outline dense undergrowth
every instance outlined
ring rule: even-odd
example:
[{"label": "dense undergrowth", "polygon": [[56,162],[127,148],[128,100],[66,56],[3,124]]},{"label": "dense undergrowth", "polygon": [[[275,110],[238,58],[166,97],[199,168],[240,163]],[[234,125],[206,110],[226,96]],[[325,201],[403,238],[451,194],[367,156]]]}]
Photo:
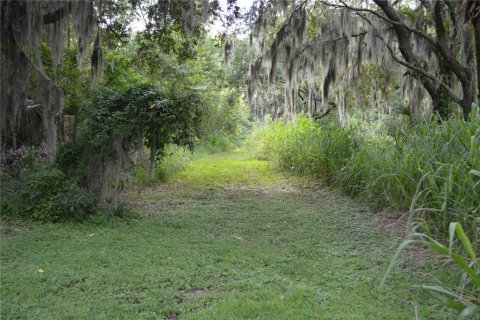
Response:
[{"label": "dense undergrowth", "polygon": [[391,135],[374,133],[356,128],[341,128],[335,121],[320,123],[301,117],[295,122],[283,122],[279,121],[257,128],[247,142],[248,147],[259,157],[272,161],[284,168],[303,174],[321,179],[353,196],[359,196],[378,208],[390,206],[401,210],[408,210],[415,198],[413,212],[417,218],[427,220],[436,233],[444,235],[448,233],[449,223],[453,221],[462,223],[466,228],[468,235],[478,242],[478,230],[475,220],[480,206],[480,178],[477,173],[480,168],[480,121],[455,119],[440,123],[433,119],[413,127],[400,129]]},{"label": "dense undergrowth", "polygon": [[2,219],[45,221],[58,221],[64,219],[82,220],[94,211],[94,196],[75,182],[76,181],[66,179],[65,174],[55,166],[47,163],[36,162],[36,163],[26,166],[14,174],[10,173],[3,173],[1,177],[1,215]]}]

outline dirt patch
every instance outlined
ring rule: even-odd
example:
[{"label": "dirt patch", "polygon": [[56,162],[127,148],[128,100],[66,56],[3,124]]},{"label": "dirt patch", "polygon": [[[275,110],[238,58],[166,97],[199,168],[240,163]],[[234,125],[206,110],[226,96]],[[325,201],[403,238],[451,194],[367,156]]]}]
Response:
[{"label": "dirt patch", "polygon": [[132,301],[132,304],[140,304],[141,303],[140,299],[136,298],[135,297]]},{"label": "dirt patch", "polygon": [[173,311],[175,312],[169,312],[165,314],[164,315],[164,319],[178,319],[180,315],[180,312]]},{"label": "dirt patch", "polygon": [[407,214],[396,211],[386,209],[377,213],[375,216],[378,224],[381,229],[395,235],[402,237],[406,235],[407,219]]},{"label": "dirt patch", "polygon": [[193,288],[187,293],[189,297],[195,297],[203,295],[206,292],[201,288]]},{"label": "dirt patch", "polygon": [[5,229],[1,230],[0,233],[1,237],[10,238],[15,237],[20,235],[21,234],[12,229],[8,228]]},{"label": "dirt patch", "polygon": [[[394,236],[405,238],[408,236],[408,213],[403,213],[386,209],[375,214],[377,225],[378,223],[379,228]],[[431,250],[425,244],[417,243],[413,245],[407,246],[402,254],[401,264],[399,262],[399,267],[409,270],[421,267],[425,262],[433,257]]]},{"label": "dirt patch", "polygon": [[295,186],[286,184],[279,184],[275,186],[268,187],[263,185],[257,184],[253,185],[241,184],[224,184],[220,187],[225,191],[250,191],[254,192],[258,194],[270,194],[273,192],[283,192],[294,193],[299,191]]}]

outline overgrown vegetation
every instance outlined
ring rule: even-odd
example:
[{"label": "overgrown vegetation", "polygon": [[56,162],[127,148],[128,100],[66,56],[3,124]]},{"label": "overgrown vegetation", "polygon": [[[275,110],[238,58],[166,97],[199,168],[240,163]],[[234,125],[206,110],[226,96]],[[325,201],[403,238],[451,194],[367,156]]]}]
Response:
[{"label": "overgrown vegetation", "polygon": [[94,207],[94,196],[88,192],[73,181],[67,180],[63,172],[54,166],[44,163],[35,163],[34,165],[23,168],[16,177],[2,173],[1,194],[2,194],[1,209],[2,219],[12,219],[16,220],[21,219],[46,222],[70,219],[81,220],[91,213]]},{"label": "overgrown vegetation", "polygon": [[[195,136],[196,123],[202,104],[201,97],[192,91],[166,91],[156,86],[140,83],[120,92],[107,89],[97,92],[92,100],[78,111],[79,124],[75,142],[63,145],[57,155],[55,164],[43,165],[34,160],[32,166],[21,169],[18,176],[5,174],[2,192],[6,197],[2,197],[2,215],[9,218],[21,217],[44,221],[56,221],[66,218],[84,218],[92,209],[94,195],[97,203],[106,204],[115,210],[120,204],[123,189],[129,184],[134,163],[132,154],[143,152],[145,145],[149,150],[148,175],[152,176],[158,159],[162,159],[168,152],[169,145],[182,146],[193,149]],[[171,174],[160,167],[157,174],[165,176]]]},{"label": "overgrown vegetation", "polygon": [[157,159],[161,159],[167,151],[167,146],[171,145],[184,146],[193,149],[194,145],[196,122],[202,102],[200,97],[193,92],[166,91],[159,87],[143,84],[129,88],[122,92],[107,90],[98,92],[92,102],[84,108],[78,135],[74,143],[65,145],[57,157],[57,161],[64,170],[68,172],[95,193],[100,201],[112,204],[115,209],[119,202],[119,194],[126,184],[129,177],[129,167],[132,163],[130,153],[143,152],[144,146],[150,149],[149,173],[153,174]]},{"label": "overgrown vegetation", "polygon": [[465,226],[468,235],[472,237],[474,242],[478,242],[478,230],[474,221],[480,207],[480,188],[479,177],[475,174],[480,166],[480,121],[473,114],[471,120],[453,119],[439,123],[434,117],[410,128],[400,128],[393,136],[374,134],[354,128],[341,128],[335,121],[320,123],[301,117],[295,122],[284,122],[280,121],[259,127],[249,140],[248,148],[261,158],[268,159],[289,170],[324,179],[330,184],[340,188],[351,195],[361,197],[378,208],[389,206],[402,210],[408,210],[415,197],[415,218],[428,220],[434,231],[441,235],[447,235],[450,222],[459,222]]},{"label": "overgrown vegetation", "polygon": [[[442,122],[432,117],[410,127],[400,126],[391,136],[367,130],[368,126],[342,128],[333,119],[322,119],[321,123],[302,117],[295,122],[271,122],[257,128],[248,142],[248,147],[257,157],[270,160],[284,168],[301,174],[323,179],[329,184],[363,200],[377,208],[390,207],[411,213],[410,221],[422,222],[423,229],[417,228],[413,237],[419,238],[439,252],[450,256],[467,276],[455,275],[442,280],[445,288],[457,284],[459,289],[437,289],[447,295],[447,305],[461,313],[465,310],[465,314],[475,309],[478,302],[478,284],[472,276],[476,271],[467,272],[466,269],[477,268],[480,236],[478,213],[480,209],[480,121],[476,113],[472,113],[468,122],[456,117]],[[452,224],[463,227],[460,237],[464,245],[469,237],[468,246],[453,245]],[[456,250],[466,250],[467,256],[463,259],[451,249]],[[445,251],[443,243],[448,236],[450,240],[450,249]]]}]

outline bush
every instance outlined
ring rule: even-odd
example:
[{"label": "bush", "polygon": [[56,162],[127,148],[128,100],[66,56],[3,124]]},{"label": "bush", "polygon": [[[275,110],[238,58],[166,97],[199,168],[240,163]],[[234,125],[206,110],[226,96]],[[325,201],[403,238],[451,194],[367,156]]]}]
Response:
[{"label": "bush", "polygon": [[36,165],[31,167],[23,169],[17,178],[5,175],[2,179],[2,201],[1,206],[3,218],[13,218],[30,219],[43,222],[52,221],[58,221],[64,219],[81,219],[87,216],[93,207],[94,200],[92,195],[72,181],[67,181],[62,171],[50,165]]}]

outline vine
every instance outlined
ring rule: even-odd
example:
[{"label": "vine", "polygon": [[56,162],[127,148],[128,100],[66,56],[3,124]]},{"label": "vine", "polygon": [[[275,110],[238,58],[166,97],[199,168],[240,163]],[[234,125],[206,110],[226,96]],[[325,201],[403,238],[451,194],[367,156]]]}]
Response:
[{"label": "vine", "polygon": [[114,207],[118,205],[121,191],[130,178],[130,172],[129,168],[133,162],[132,155],[142,151],[145,146],[150,149],[150,168],[154,167],[156,162],[164,156],[168,145],[172,144],[193,149],[196,132],[196,123],[203,103],[199,95],[192,91],[182,91],[168,90],[148,84],[139,84],[131,87],[124,91],[120,92],[104,89],[97,92],[90,103],[81,109],[79,116],[80,125],[75,142],[64,146],[60,149],[56,159],[59,164],[69,176],[74,177],[96,195],[97,201],[107,203]]}]

